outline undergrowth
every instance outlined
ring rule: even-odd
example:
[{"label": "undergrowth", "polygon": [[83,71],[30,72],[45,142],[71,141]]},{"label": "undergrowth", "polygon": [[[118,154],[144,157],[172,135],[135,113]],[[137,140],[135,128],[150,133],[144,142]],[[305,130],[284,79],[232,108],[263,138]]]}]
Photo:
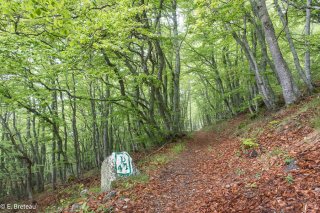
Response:
[{"label": "undergrowth", "polygon": [[[119,178],[111,183],[112,188],[116,190],[129,190],[133,188],[138,185],[148,184],[149,180],[149,173],[156,170],[160,167],[168,163],[177,157],[181,153],[186,149],[186,145],[184,141],[180,140],[179,142],[175,143],[169,145],[169,147],[165,147],[161,152],[152,154],[144,159],[137,162],[138,167],[140,171],[140,174],[133,176]],[[100,185],[95,185],[89,188],[87,188],[82,184],[73,184],[61,190],[57,195],[59,198],[55,204],[45,209],[44,212],[56,212],[61,210],[67,206],[70,206],[71,204],[80,202],[83,197],[79,196],[84,189],[88,190],[89,193],[97,194],[101,193]],[[93,170],[84,175],[84,177],[88,177],[92,176],[97,175],[97,170]],[[87,207],[84,202],[81,206],[79,210],[86,212]]]},{"label": "undergrowth", "polygon": [[[47,212],[59,212],[56,210],[62,209],[62,207],[67,206],[72,203],[78,202],[80,198],[79,196],[81,191],[84,190],[84,185],[82,184],[73,184],[61,190],[60,189],[56,196],[57,197],[59,197],[56,204],[45,209],[44,211]],[[100,186],[99,188],[99,193],[100,191]]]},{"label": "undergrowth", "polygon": [[313,128],[318,129],[316,130],[320,130],[320,116],[316,116],[316,117],[312,119],[311,123]]},{"label": "undergrowth", "polygon": [[146,174],[145,173],[141,173],[141,174],[133,176],[125,177],[120,178],[115,181],[112,182],[112,188],[119,188],[127,190],[132,188],[139,184],[144,184],[149,182],[149,176]]},{"label": "undergrowth", "polygon": [[255,139],[251,138],[247,138],[242,140],[242,145],[244,149],[253,149],[259,146],[259,144],[255,142]]},{"label": "undergrowth", "polygon": [[144,170],[148,170],[151,169],[148,167],[153,167],[152,165],[158,166],[163,165],[167,163],[173,159],[175,157],[186,149],[186,146],[184,141],[179,141],[181,142],[174,143],[170,148],[163,152],[155,153],[151,155],[146,157],[138,162],[137,163],[138,167],[141,167],[143,171]]},{"label": "undergrowth", "polygon": [[170,149],[172,150],[169,150],[175,154],[179,154],[185,150],[186,148],[186,147],[185,143],[181,142],[176,144]]}]

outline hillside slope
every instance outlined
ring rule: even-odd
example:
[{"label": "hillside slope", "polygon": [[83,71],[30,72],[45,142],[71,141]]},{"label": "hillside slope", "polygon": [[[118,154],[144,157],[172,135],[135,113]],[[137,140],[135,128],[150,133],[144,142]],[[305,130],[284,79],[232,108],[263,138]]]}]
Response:
[{"label": "hillside slope", "polygon": [[[168,163],[153,171],[143,171],[149,174],[149,181],[145,183],[139,183],[128,189],[116,188],[116,194],[114,198],[108,200],[104,198],[107,194],[99,194],[91,195],[85,200],[86,209],[101,213],[107,209],[116,212],[275,212],[320,212],[320,133],[317,129],[319,126],[320,98],[312,97],[295,106],[289,107],[272,114],[262,114],[252,120],[246,115],[239,116],[229,121],[223,122],[214,126],[208,130],[203,130],[195,133],[192,139],[186,142],[187,149]],[[255,149],[256,153],[252,156],[243,149],[243,143],[247,138],[259,144]]]}]

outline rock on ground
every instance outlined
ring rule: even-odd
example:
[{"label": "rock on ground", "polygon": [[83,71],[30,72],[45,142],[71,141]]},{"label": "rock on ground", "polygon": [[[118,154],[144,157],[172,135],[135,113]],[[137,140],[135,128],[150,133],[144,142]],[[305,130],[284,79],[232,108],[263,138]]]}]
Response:
[{"label": "rock on ground", "polygon": [[[111,185],[112,181],[116,180],[119,175],[116,173],[115,168],[115,162],[116,154],[114,153],[112,153],[109,157],[104,160],[101,167],[101,191],[103,192],[110,191],[111,189]],[[128,155],[130,159],[130,163],[132,167],[132,173],[129,175],[137,175],[139,174],[139,170],[137,169],[128,153],[124,152],[121,152]]]},{"label": "rock on ground", "polygon": [[101,191],[103,192],[111,190],[111,182],[115,180],[116,180],[116,174],[114,168],[115,167],[114,163],[114,159],[113,155],[111,155],[103,161],[101,168]]}]

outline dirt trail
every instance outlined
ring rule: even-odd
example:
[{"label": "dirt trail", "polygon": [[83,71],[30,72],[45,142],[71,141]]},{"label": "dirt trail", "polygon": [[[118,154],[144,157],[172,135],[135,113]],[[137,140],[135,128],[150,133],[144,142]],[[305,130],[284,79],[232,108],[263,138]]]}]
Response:
[{"label": "dirt trail", "polygon": [[[243,120],[241,116],[227,123],[228,127],[224,127],[223,131],[197,132],[188,143],[187,150],[171,162],[151,176],[150,182],[145,187],[138,190],[134,193],[135,197],[128,209],[120,209],[125,212],[150,212],[154,213],[171,212],[220,212],[248,212],[252,213],[259,212],[269,213],[274,212],[311,212],[320,212],[320,171],[319,166],[320,160],[320,133],[311,128],[308,122],[315,111],[309,110],[301,112],[291,109],[275,114],[271,121],[291,116],[286,122],[280,123],[265,120],[255,123],[249,131],[253,131],[258,128],[264,129],[257,139],[261,147],[258,158],[249,158],[241,152],[241,141],[231,132],[237,129]],[[299,169],[287,170],[288,166],[285,161],[289,159],[294,159],[294,166]]]},{"label": "dirt trail", "polygon": [[187,146],[187,150],[183,153],[178,158],[167,165],[151,178],[151,182],[145,194],[138,199],[139,201],[135,204],[133,212],[205,212],[210,202],[212,202],[217,189],[223,187],[221,183],[228,185],[228,178],[233,175],[233,170],[229,169],[229,173],[224,171],[228,168],[228,162],[222,160],[224,154],[229,153],[228,147],[236,141],[217,133],[200,131],[195,134],[193,140],[189,141]]},{"label": "dirt trail", "polygon": [[[89,198],[87,203],[94,212],[105,212],[96,209],[110,208],[115,212],[177,213],[192,212],[229,213],[235,212],[266,213],[282,212],[291,213],[313,213],[320,212],[320,131],[313,128],[310,122],[315,116],[319,116],[320,106],[305,108],[303,103],[298,106],[284,109],[256,120],[248,120],[244,114],[233,119],[215,126],[213,131],[199,131],[187,143],[187,149],[167,164],[149,173],[150,179],[148,183],[138,184],[129,189],[119,190],[116,196],[111,200],[104,202],[104,194]],[[255,136],[255,141],[260,145],[255,158],[249,158],[241,146],[240,138],[250,138]]]}]

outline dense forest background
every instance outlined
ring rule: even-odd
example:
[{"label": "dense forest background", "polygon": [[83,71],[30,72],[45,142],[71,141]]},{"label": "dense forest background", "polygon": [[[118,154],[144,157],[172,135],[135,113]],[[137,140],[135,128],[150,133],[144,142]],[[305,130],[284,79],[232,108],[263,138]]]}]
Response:
[{"label": "dense forest background", "polygon": [[103,159],[113,151],[137,151],[160,145],[186,131],[192,131],[246,111],[254,115],[263,110],[275,110],[279,107],[296,103],[303,97],[314,92],[320,69],[319,45],[320,25],[320,8],[318,0],[235,0],[231,1],[205,0],[186,1],[182,0],[112,0],[108,1],[96,0],[16,0],[10,1],[2,0],[0,4],[0,123],[0,197],[32,198],[34,192],[42,192],[49,183],[54,190],[59,183],[64,183],[71,177],[79,178],[84,171],[100,166]]}]

